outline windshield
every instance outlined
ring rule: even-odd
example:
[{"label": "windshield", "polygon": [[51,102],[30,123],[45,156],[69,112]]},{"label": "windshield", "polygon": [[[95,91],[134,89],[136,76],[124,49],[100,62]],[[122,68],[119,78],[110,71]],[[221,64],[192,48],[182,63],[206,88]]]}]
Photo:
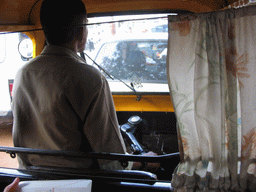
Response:
[{"label": "windshield", "polygon": [[[128,88],[122,81],[131,86],[138,92],[169,92],[167,81],[166,68],[166,62],[168,34],[167,14],[162,14],[160,15],[121,16],[89,18],[89,22],[88,29],[89,33],[85,53],[89,55],[100,67],[98,67],[91,61],[87,59],[87,63],[94,65],[105,74],[110,86],[112,92],[121,93],[133,92],[133,90]],[[159,28],[166,30],[154,30]]]}]

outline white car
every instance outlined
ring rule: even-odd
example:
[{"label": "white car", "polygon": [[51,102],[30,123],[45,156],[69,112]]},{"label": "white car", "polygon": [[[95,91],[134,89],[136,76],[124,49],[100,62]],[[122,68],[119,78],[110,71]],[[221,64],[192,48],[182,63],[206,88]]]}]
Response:
[{"label": "white car", "polygon": [[110,86],[112,92],[125,92],[129,91],[129,87],[120,82],[120,80],[128,84],[133,86],[137,91],[142,92],[168,92],[167,78],[166,71],[166,61],[160,60],[157,55],[167,48],[167,37],[163,36],[158,38],[153,38],[152,35],[149,39],[149,37],[131,38],[125,37],[125,39],[117,39],[106,42],[101,46],[95,58],[95,61],[101,70],[106,74],[107,72],[106,78],[108,79]]}]

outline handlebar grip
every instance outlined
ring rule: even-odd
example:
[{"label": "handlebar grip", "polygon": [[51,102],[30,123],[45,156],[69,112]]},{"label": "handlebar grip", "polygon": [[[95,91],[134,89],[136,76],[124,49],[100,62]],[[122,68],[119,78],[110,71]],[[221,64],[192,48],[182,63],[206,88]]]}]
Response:
[{"label": "handlebar grip", "polygon": [[134,151],[134,154],[138,154],[145,153],[145,152],[141,146],[138,142],[137,140],[132,133],[128,132],[126,132],[126,134],[129,138],[132,144],[132,147]]}]

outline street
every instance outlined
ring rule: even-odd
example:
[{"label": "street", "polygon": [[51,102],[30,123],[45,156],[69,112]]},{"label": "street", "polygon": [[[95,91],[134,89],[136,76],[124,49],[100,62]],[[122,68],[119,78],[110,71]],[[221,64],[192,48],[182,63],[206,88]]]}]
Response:
[{"label": "street", "polygon": [[[0,146],[4,146],[13,147],[12,136],[12,119],[7,119],[9,120],[4,119],[4,121],[2,117],[0,119]],[[14,168],[18,168],[18,165],[17,158],[14,159],[10,157],[10,155],[4,152],[0,152],[0,167]]]}]

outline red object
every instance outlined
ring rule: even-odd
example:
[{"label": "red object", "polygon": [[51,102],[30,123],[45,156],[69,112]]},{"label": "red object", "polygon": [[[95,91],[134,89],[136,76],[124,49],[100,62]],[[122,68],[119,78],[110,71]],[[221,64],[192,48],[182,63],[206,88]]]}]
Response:
[{"label": "red object", "polygon": [[9,80],[8,82],[9,86],[9,92],[12,99],[13,93],[13,80]]}]

